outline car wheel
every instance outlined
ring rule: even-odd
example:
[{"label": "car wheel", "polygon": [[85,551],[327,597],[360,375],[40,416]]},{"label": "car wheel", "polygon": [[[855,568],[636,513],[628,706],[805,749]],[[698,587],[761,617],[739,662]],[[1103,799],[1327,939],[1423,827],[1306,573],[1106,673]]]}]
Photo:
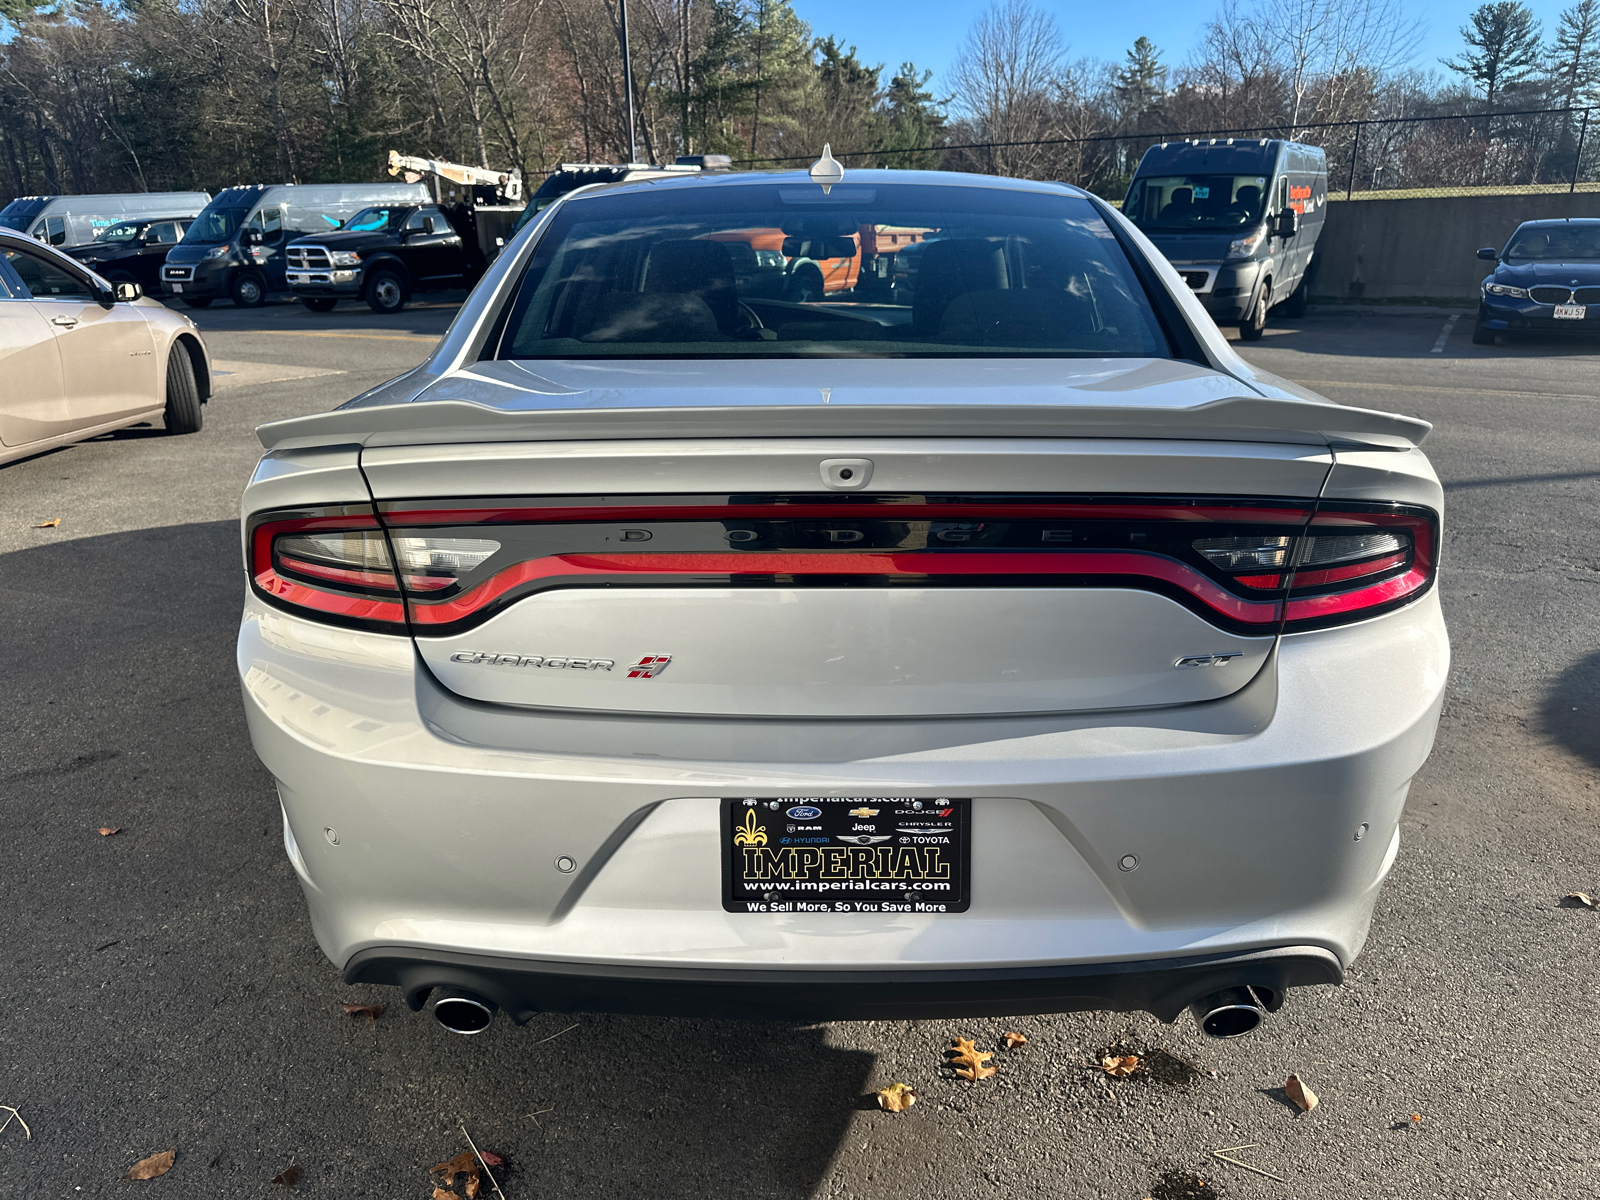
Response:
[{"label": "car wheel", "polygon": [[175,343],[169,353],[166,376],[166,398],[164,420],[167,432],[173,434],[186,434],[200,431],[203,423],[202,408],[192,358],[181,343]]},{"label": "car wheel", "polygon": [[245,271],[236,276],[231,284],[231,295],[234,305],[238,307],[258,307],[265,304],[267,293],[266,281],[259,273],[252,271]]},{"label": "car wheel", "polygon": [[1493,345],[1496,341],[1496,331],[1479,324],[1475,324],[1471,340],[1474,345]]},{"label": "car wheel", "polygon": [[1240,336],[1243,341],[1256,341],[1262,338],[1267,321],[1268,297],[1270,290],[1270,281],[1264,283],[1254,303],[1251,311],[1240,324]]},{"label": "car wheel", "polygon": [[332,311],[337,303],[337,299],[324,297],[301,297],[301,303],[311,311],[321,313]]},{"label": "car wheel", "polygon": [[792,302],[805,302],[820,301],[824,295],[824,281],[820,268],[808,263],[803,265],[794,272],[786,289],[786,299]]},{"label": "car wheel", "polygon": [[185,298],[183,302],[188,307],[198,309],[203,309],[209,307],[212,302],[212,298]]},{"label": "car wheel", "polygon": [[381,269],[369,278],[367,288],[367,302],[373,311],[380,314],[394,314],[402,310],[407,302],[407,296],[403,281],[397,273],[391,270]]}]

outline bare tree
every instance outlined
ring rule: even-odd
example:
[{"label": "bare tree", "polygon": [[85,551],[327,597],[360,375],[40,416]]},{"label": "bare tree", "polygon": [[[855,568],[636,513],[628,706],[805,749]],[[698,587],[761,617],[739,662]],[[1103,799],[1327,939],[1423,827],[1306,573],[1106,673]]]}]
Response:
[{"label": "bare tree", "polygon": [[1036,141],[1053,137],[1057,120],[1056,99],[1066,76],[1065,44],[1053,18],[1026,0],[999,0],[973,24],[952,69],[955,108],[976,135],[975,139],[994,144],[977,154],[989,173],[1027,177],[1036,174],[1047,158],[1041,146],[1003,144]]}]

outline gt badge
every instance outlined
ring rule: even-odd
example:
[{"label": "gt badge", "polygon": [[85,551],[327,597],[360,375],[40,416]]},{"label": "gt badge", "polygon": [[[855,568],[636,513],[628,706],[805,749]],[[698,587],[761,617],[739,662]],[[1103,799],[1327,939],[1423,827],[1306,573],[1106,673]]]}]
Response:
[{"label": "gt badge", "polygon": [[1221,653],[1184,656],[1177,659],[1173,665],[1178,668],[1209,667],[1226,667],[1231,660],[1242,657],[1241,652],[1227,652]]},{"label": "gt badge", "polygon": [[632,679],[647,679],[656,677],[671,663],[671,655],[646,655],[628,669],[627,678]]}]

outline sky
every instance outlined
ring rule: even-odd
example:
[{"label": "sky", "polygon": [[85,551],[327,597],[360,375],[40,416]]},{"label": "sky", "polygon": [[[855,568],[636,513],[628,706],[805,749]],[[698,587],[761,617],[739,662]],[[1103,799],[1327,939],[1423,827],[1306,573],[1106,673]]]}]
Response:
[{"label": "sky", "polygon": [[[906,59],[935,72],[933,87],[948,95],[948,70],[971,23],[990,3],[984,0],[792,0],[795,10],[817,36],[834,35],[847,45],[855,44],[864,63],[884,63],[891,73]],[[1144,0],[1127,8],[1117,4],[1060,4],[1035,0],[1054,15],[1069,45],[1069,56],[1101,58],[1119,62],[1137,37],[1146,35],[1159,47],[1168,66],[1179,65],[1200,39],[1204,25],[1216,10],[1215,0]],[[1425,25],[1413,66],[1442,71],[1438,59],[1457,55],[1463,47],[1458,32],[1477,3],[1472,0],[1401,0],[1405,14]],[[1546,41],[1553,37],[1559,13],[1574,0],[1526,0],[1543,24]]]}]

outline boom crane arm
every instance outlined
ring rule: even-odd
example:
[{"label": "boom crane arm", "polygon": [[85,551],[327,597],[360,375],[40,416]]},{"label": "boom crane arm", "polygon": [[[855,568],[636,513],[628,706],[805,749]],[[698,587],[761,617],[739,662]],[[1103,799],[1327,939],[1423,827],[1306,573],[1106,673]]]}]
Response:
[{"label": "boom crane arm", "polygon": [[520,169],[505,172],[401,154],[391,150],[388,157],[388,173],[393,177],[405,172],[432,174],[464,186],[482,186],[499,188],[508,201],[516,202],[522,198],[522,181]]}]

